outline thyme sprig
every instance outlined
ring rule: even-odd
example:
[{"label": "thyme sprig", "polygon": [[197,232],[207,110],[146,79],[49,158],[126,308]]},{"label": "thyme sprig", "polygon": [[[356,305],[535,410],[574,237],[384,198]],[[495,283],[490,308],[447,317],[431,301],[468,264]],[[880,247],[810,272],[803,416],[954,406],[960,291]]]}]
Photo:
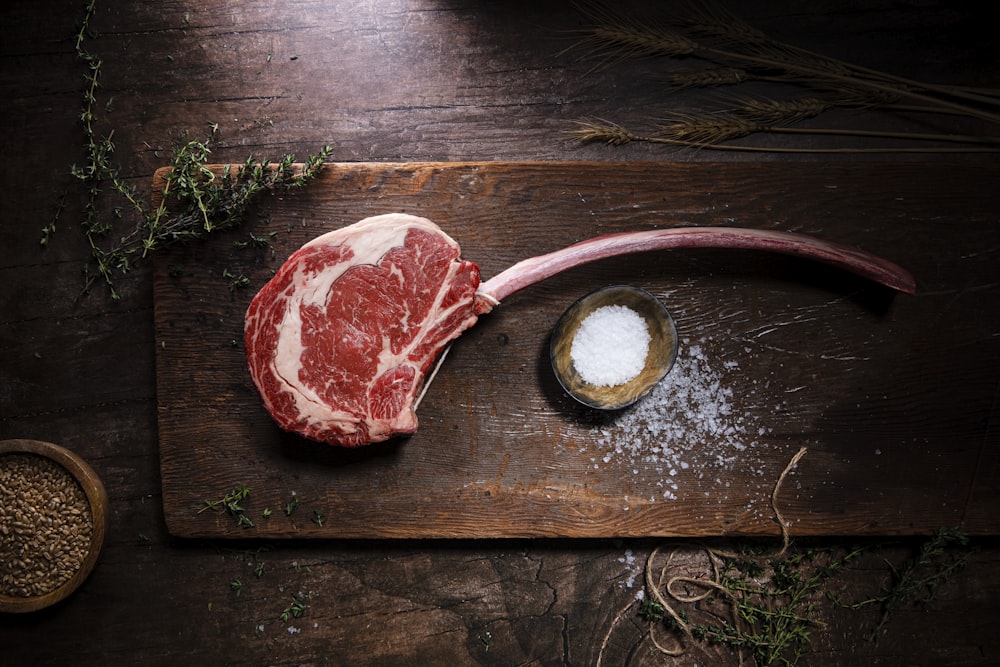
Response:
[{"label": "thyme sprig", "polygon": [[879,619],[867,638],[871,641],[876,641],[895,612],[907,607],[926,605],[934,600],[938,588],[966,566],[971,553],[969,537],[956,527],[946,527],[940,529],[920,546],[916,554],[899,566],[887,562],[890,572],[889,580],[875,596],[848,605],[831,593],[829,597],[835,602],[853,610],[859,610],[874,604],[880,608]]},{"label": "thyme sprig", "polygon": [[247,486],[243,484],[238,484],[221,498],[217,500],[205,500],[205,506],[200,509],[199,513],[208,510],[221,510],[234,518],[238,526],[244,528],[252,528],[254,524],[251,518],[246,512],[242,504],[251,494],[251,489]]},{"label": "thyme sprig", "polygon": [[286,622],[293,618],[301,618],[309,608],[308,601],[311,596],[301,593],[293,594],[291,604],[283,609],[279,616],[279,621]]},{"label": "thyme sprig", "polygon": [[[639,607],[639,616],[653,625],[661,625],[672,633],[693,642],[727,646],[742,658],[749,658],[759,665],[796,665],[810,645],[812,631],[825,625],[817,613],[819,591],[824,583],[863,554],[866,549],[858,547],[849,549],[833,548],[788,549],[781,557],[772,557],[744,549],[741,553],[708,552],[716,576],[711,579],[677,576],[671,577],[662,593],[648,598]],[[667,602],[673,600],[693,604],[689,609],[675,607]],[[656,644],[662,651],[678,654],[678,650],[666,648],[654,638]],[[678,593],[681,587],[700,593]]]},{"label": "thyme sprig", "polygon": [[[875,642],[884,631],[894,613],[908,607],[928,604],[934,600],[937,590],[967,564],[971,551],[969,539],[959,528],[942,528],[920,545],[913,556],[898,564],[885,560],[889,579],[875,595],[856,602],[845,602],[831,590],[836,577],[866,555],[875,552],[879,545],[808,547],[791,546],[778,556],[746,548],[733,552],[705,548],[711,572],[708,576],[689,576],[678,573],[672,562],[674,550],[667,555],[656,576],[651,576],[650,564],[662,558],[655,549],[647,562],[647,594],[638,606],[638,616],[649,624],[651,639],[656,649],[667,655],[681,655],[693,644],[726,646],[738,655],[742,665],[747,659],[758,665],[796,666],[809,649],[814,632],[825,627],[821,604],[825,598],[837,606],[855,611],[877,606],[880,612],[867,639]],[[665,631],[678,643],[676,648],[657,636]]]},{"label": "thyme sprig", "polygon": [[[777,501],[783,481],[807,451],[802,447],[786,466],[771,492],[771,507],[781,531],[781,547],[775,551],[749,547],[731,550],[705,545],[692,552],[703,554],[708,566],[694,576],[673,562],[684,547],[654,548],[647,557],[644,570],[645,590],[637,614],[649,624],[649,637],[656,652],[674,657],[683,655],[692,645],[722,645],[734,650],[741,666],[749,657],[758,665],[796,665],[809,647],[812,629],[825,626],[818,609],[825,583],[872,549],[872,545],[801,548],[793,544]],[[889,564],[892,574],[891,583],[873,598],[851,605],[840,603],[827,590],[825,597],[853,610],[878,603],[883,613],[872,635],[878,636],[893,611],[906,603],[930,601],[938,585],[949,579],[967,560],[968,538],[957,528],[943,529],[921,547],[917,556],[898,567]],[[601,652],[609,645],[610,630],[601,644]],[[660,638],[665,629],[671,639],[665,642]]]},{"label": "thyme sprig", "polygon": [[[86,196],[82,226],[91,250],[91,261],[85,268],[85,293],[98,279],[106,284],[114,301],[121,298],[115,284],[116,278],[127,273],[154,251],[178,243],[204,238],[215,232],[236,227],[241,224],[249,207],[265,192],[288,191],[303,187],[318,176],[333,150],[327,145],[299,166],[291,153],[274,162],[249,157],[233,170],[228,165],[218,174],[208,167],[208,161],[219,135],[219,124],[209,123],[209,135],[203,139],[189,139],[174,148],[171,168],[165,178],[162,201],[155,208],[124,178],[113,160],[115,149],[113,130],[103,137],[96,130],[98,99],[103,60],[85,49],[86,39],[91,35],[90,22],[96,10],[96,0],[90,0],[75,38],[76,56],[88,68],[80,118],[83,126],[86,161],[81,165],[72,165],[70,172],[85,186]],[[108,191],[119,198],[121,205],[114,207],[111,219],[102,214],[102,194]],[[127,218],[135,220],[129,232],[115,236],[115,231]],[[55,228],[54,222],[42,230],[42,246],[47,245]]]},{"label": "thyme sprig", "polygon": [[[277,190],[287,191],[302,188],[318,176],[332,151],[332,147],[324,146],[320,153],[309,157],[303,165],[296,165],[294,155],[286,155],[275,163],[250,157],[234,169],[227,164],[218,175],[206,165],[218,130],[213,126],[211,134],[203,140],[190,140],[175,149],[170,171],[166,173],[162,200],[156,209],[149,208],[138,196],[133,187],[117,178],[115,173],[104,171],[104,176],[110,176],[113,190],[128,201],[137,219],[134,229],[119,238],[108,248],[101,246],[100,239],[110,236],[111,226],[96,218],[86,221],[85,228],[99,276],[89,276],[87,288],[99,277],[106,282],[114,299],[119,299],[114,283],[116,275],[124,275],[152,252],[175,244],[208,237],[212,233],[235,228],[241,225],[248,210],[262,193]],[[241,286],[241,277],[226,275],[231,289]]]}]

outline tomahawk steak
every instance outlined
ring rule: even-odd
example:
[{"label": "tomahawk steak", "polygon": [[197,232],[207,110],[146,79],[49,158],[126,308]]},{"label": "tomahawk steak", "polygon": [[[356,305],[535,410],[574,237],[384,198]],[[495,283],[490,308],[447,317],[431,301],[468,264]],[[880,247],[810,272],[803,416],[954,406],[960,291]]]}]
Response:
[{"label": "tomahawk steak", "polygon": [[619,254],[683,247],[747,248],[799,255],[836,265],[906,293],[914,293],[914,278],[895,264],[855,249],[798,234],[765,230],[711,227],[658,229],[602,236],[522,261],[480,285],[478,265],[461,259],[459,245],[431,221],[402,213],[372,217],[317,237],[294,252],[253,299],[245,316],[245,339],[248,367],[266,408],[280,427],[311,439],[343,446],[359,446],[416,431],[415,401],[430,368],[445,346],[513,292],[574,266]]}]

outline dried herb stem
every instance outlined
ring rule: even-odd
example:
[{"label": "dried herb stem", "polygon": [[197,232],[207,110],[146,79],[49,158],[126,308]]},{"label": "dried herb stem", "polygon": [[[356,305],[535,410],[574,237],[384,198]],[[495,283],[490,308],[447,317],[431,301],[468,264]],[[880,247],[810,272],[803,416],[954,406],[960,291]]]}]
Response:
[{"label": "dried herb stem", "polygon": [[938,588],[967,565],[971,550],[969,538],[959,528],[948,527],[940,529],[919,547],[918,553],[898,567],[888,564],[890,569],[890,581],[873,597],[850,604],[843,603],[834,595],[828,596],[835,602],[854,611],[872,605],[880,607],[879,619],[867,639],[876,641],[895,612],[912,605],[925,605],[933,601]]},{"label": "dried herb stem", "polygon": [[251,494],[250,488],[243,484],[239,484],[221,498],[215,501],[205,500],[205,506],[198,512],[200,513],[208,509],[215,510],[221,510],[235,519],[237,525],[243,528],[252,528],[254,525],[250,517],[246,514],[245,509],[242,504]]},{"label": "dried herb stem", "polygon": [[[632,142],[656,143],[701,149],[746,152],[838,154],[931,153],[991,153],[1000,152],[1000,147],[978,146],[949,147],[945,146],[881,147],[774,147],[725,144],[719,142],[747,136],[752,133],[770,132],[775,133],[886,137],[893,135],[874,131],[816,128],[812,129],[762,126],[741,121],[728,126],[716,119],[703,125],[696,123],[688,124],[678,121],[661,123],[656,134],[642,134],[634,132],[620,124],[604,120],[584,120],[576,121],[577,128],[569,131],[569,135],[582,142],[603,143],[614,146],[619,146]],[[920,137],[906,133],[896,133],[895,139],[912,139]],[[924,138],[942,139],[940,135],[928,135]],[[983,139],[979,137],[967,137],[978,143]],[[952,140],[961,141],[962,137],[955,135]],[[718,134],[711,134],[710,130],[717,130]]]},{"label": "dried herb stem", "polygon": [[[112,162],[115,150],[113,130],[102,138],[97,131],[97,98],[103,61],[85,49],[86,39],[91,35],[90,22],[96,12],[96,0],[90,0],[75,38],[76,55],[88,70],[80,115],[85,142],[86,162],[82,165],[73,165],[70,172],[85,186],[86,196],[82,226],[90,248],[91,262],[85,268],[85,294],[98,279],[105,282],[113,299],[120,299],[115,283],[116,278],[129,272],[153,251],[176,243],[203,238],[214,232],[240,225],[245,213],[261,194],[271,191],[297,189],[312,181],[320,172],[333,150],[328,146],[299,166],[292,155],[286,155],[275,163],[250,157],[239,167],[216,176],[206,165],[218,136],[218,124],[210,123],[210,135],[203,140],[188,140],[175,148],[161,203],[154,208],[143,199]],[[122,205],[114,207],[112,216],[103,215],[100,202],[106,191],[122,200]],[[112,238],[112,232],[125,222],[131,222],[132,230]],[[48,244],[55,224],[42,229],[42,246]],[[90,271],[96,265],[96,274]]]},{"label": "dried herb stem", "polygon": [[[691,3],[686,13],[681,13],[679,23],[695,34],[710,37],[721,38],[727,42],[757,51],[758,55],[765,56],[791,67],[798,63],[807,63],[819,70],[853,78],[886,84],[901,91],[928,91],[992,106],[1000,105],[1000,91],[957,86],[941,85],[918,81],[849,62],[777,40],[750,25],[721,5],[705,0]],[[969,108],[960,104],[962,112],[966,112]],[[943,101],[938,98],[933,98],[935,102]]]},{"label": "dried herb stem", "polygon": [[[993,151],[1000,151],[1000,137],[982,137],[969,135],[899,132],[841,128],[800,128],[764,125],[756,130],[760,132],[795,134],[821,134],[831,136],[849,136],[891,138],[905,140],[922,140],[958,143],[981,143],[994,144],[999,147]],[[991,149],[985,149],[988,153]]]},{"label": "dried herb stem", "polygon": [[751,120],[767,126],[794,124],[804,120],[816,117],[834,106],[831,102],[815,97],[805,97],[783,100],[778,100],[747,97],[732,97],[728,105],[733,114],[741,118]]},{"label": "dried herb stem", "polygon": [[[807,452],[803,447],[792,457],[772,489],[770,500],[776,522],[781,526],[781,546],[774,551],[752,546],[730,551],[711,546],[674,545],[668,548],[655,547],[647,557],[644,571],[645,593],[638,605],[638,615],[649,624],[649,639],[657,652],[674,658],[685,654],[694,644],[727,646],[735,653],[741,666],[749,660],[758,665],[796,666],[811,644],[811,630],[827,626],[819,616],[818,604],[824,597],[842,607],[856,610],[871,605],[880,605],[882,612],[870,638],[877,638],[894,611],[913,604],[925,604],[933,600],[937,588],[967,564],[970,552],[969,539],[957,528],[942,529],[922,545],[915,556],[898,566],[886,561],[891,579],[875,597],[847,605],[825,588],[832,579],[878,545],[800,548],[791,543],[789,531],[777,504],[783,481]],[[609,629],[598,651],[598,666],[612,637]],[[611,629],[636,603],[632,602],[616,616]],[[696,558],[681,564],[676,557],[683,552]],[[689,571],[697,567],[696,577]]]},{"label": "dried herb stem", "polygon": [[[741,100],[718,114],[691,115],[676,122],[659,123],[655,131],[645,136],[631,133],[620,125],[583,121],[573,134],[583,141],[599,141],[615,145],[638,141],[739,151],[802,153],[918,153],[993,152],[1000,143],[997,137],[942,133],[835,129],[788,129],[789,125],[817,116],[835,107],[876,108],[923,113],[956,114],[1000,124],[1000,113],[963,103],[962,98],[992,107],[1000,105],[1000,99],[987,90],[981,91],[923,84],[858,66],[774,40],[724,9],[706,2],[693,2],[691,8],[673,15],[670,28],[625,16],[601,2],[581,2],[579,8],[594,24],[571,49],[584,48],[588,57],[600,56],[605,64],[617,58],[695,56],[712,65],[672,75],[666,81],[677,89],[735,86],[753,80],[801,86],[819,94],[794,100]],[[772,148],[734,145],[726,142],[758,133],[773,133],[871,137],[966,144],[961,147],[795,148]]]},{"label": "dried herb stem", "polygon": [[937,106],[993,123],[1000,123],[1000,115],[988,112],[943,98],[935,97],[904,87],[899,87],[874,79],[860,78],[851,74],[842,74],[817,67],[806,62],[799,62],[710,47],[703,47],[704,52],[717,56],[750,63],[761,66],[778,68],[795,73],[841,83],[851,86],[859,87],[879,93],[885,93],[924,102],[933,106]]},{"label": "dried herb stem", "polygon": [[882,94],[925,102],[931,109],[946,109],[993,123],[1000,123],[1000,115],[985,111],[943,98],[930,96],[912,88],[893,85],[890,81],[882,78],[862,78],[854,74],[830,67],[811,59],[790,59],[767,54],[756,54],[710,46],[690,39],[674,32],[649,30],[635,24],[610,27],[600,26],[590,29],[587,42],[599,48],[614,50],[621,58],[655,56],[685,56],[697,53],[765,68],[782,70],[790,74],[833,82]]},{"label": "dried herb stem", "polygon": [[701,143],[718,143],[759,133],[810,134],[815,135],[873,137],[906,140],[921,140],[956,143],[982,143],[1000,146],[1000,138],[950,134],[902,132],[848,128],[812,128],[787,126],[820,114],[822,106],[798,105],[789,105],[778,102],[764,102],[760,104],[754,103],[734,108],[731,112],[695,114],[676,114],[670,119],[656,123],[656,137]]},{"label": "dried herb stem", "polygon": [[732,67],[708,67],[673,73],[666,77],[666,82],[671,86],[678,89],[722,87],[736,85],[752,80],[761,80],[761,77],[755,76],[744,69]]},{"label": "dried herb stem", "polygon": [[[832,579],[877,546],[783,548],[779,554],[768,554],[749,547],[737,552],[727,552],[708,547],[701,548],[708,570],[698,576],[674,573],[682,567],[674,560],[683,547],[666,550],[654,549],[647,559],[645,575],[647,595],[639,606],[638,615],[649,624],[649,638],[658,652],[675,657],[685,654],[694,643],[724,645],[734,651],[743,665],[748,659],[759,665],[797,665],[810,646],[812,631],[827,625],[819,616],[819,603],[825,598],[846,609],[857,610],[876,604],[882,609],[868,640],[877,640],[895,611],[932,601],[938,587],[955,575],[967,563],[969,552],[968,539],[957,529],[943,529],[921,546],[917,555],[898,566],[886,561],[891,581],[875,597],[846,605],[829,591]],[[665,630],[672,639],[673,644],[661,636]],[[697,555],[698,549],[689,548],[691,555]]]}]

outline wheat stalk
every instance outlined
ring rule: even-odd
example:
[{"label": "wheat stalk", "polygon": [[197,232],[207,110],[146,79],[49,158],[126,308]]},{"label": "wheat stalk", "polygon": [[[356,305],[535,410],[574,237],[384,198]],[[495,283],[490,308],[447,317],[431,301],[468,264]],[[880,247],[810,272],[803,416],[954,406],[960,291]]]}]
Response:
[{"label": "wheat stalk", "polygon": [[731,112],[741,118],[752,120],[765,125],[791,125],[807,119],[815,117],[832,107],[833,103],[814,97],[803,97],[785,100],[776,100],[763,98],[743,97],[733,97],[731,105]]},{"label": "wheat stalk", "polygon": [[632,58],[659,56],[679,57],[692,54],[698,47],[697,43],[676,32],[657,25],[643,24],[619,14],[597,2],[580,2],[577,6],[590,17],[594,24],[590,29],[583,31],[582,38],[563,51],[561,55],[577,49],[582,49],[589,55],[604,53],[604,64]]},{"label": "wheat stalk", "polygon": [[636,135],[621,125],[613,122],[601,119],[574,121],[579,126],[576,130],[572,130],[568,133],[581,142],[596,143],[603,143],[614,146],[620,146],[631,142],[648,140],[647,138]]},{"label": "wheat stalk", "polygon": [[783,68],[790,72],[827,79],[831,81],[856,86],[863,89],[890,94],[923,102],[993,123],[1000,123],[1000,115],[984,111],[945,99],[933,97],[910,89],[901,88],[874,80],[861,79],[849,74],[842,74],[825,70],[822,66],[801,62],[786,61],[768,56],[758,56],[708,47],[707,52],[717,55],[745,61],[760,65]]},{"label": "wheat stalk", "polygon": [[776,40],[750,25],[727,9],[709,0],[689,2],[688,10],[679,15],[678,23],[697,35],[720,38],[725,42],[758,49],[758,54],[789,62],[793,67],[796,61],[819,70],[824,70],[844,76],[867,77],[902,86],[909,89],[920,89],[963,98],[991,106],[1000,104],[1000,91],[996,90],[931,84],[914,80],[865,67]]},{"label": "wheat stalk", "polygon": [[743,69],[728,67],[714,67],[710,68],[691,69],[690,71],[673,73],[666,78],[666,82],[673,87],[679,89],[720,87],[740,84],[752,80],[760,80]]},{"label": "wheat stalk", "polygon": [[690,145],[720,144],[724,142],[745,137],[762,130],[763,126],[756,122],[729,113],[695,114],[678,113],[656,122],[654,137],[662,138]]},{"label": "wheat stalk", "polygon": [[921,140],[957,143],[977,143],[985,141],[1000,146],[1000,139],[991,139],[961,135],[926,134],[875,130],[825,128],[796,128],[784,126],[781,122],[796,122],[791,115],[800,112],[793,106],[788,107],[788,116],[783,117],[781,103],[773,103],[768,109],[763,106],[756,108],[748,107],[727,112],[673,114],[669,119],[656,123],[656,136],[686,142],[701,144],[717,144],[759,133],[809,134],[816,135],[873,137],[906,140]]},{"label": "wheat stalk", "polygon": [[[953,88],[927,85],[862,68],[774,40],[723,9],[701,3],[675,20],[679,25],[699,36],[722,40],[722,46],[713,45],[661,27],[651,27],[620,14],[599,3],[586,3],[577,6],[596,24],[576,46],[586,47],[591,55],[602,54],[606,63],[616,55],[621,58],[659,56],[671,57],[697,55],[736,71],[755,69],[780,71],[783,80],[849,91],[871,98],[908,99],[921,104],[920,110],[957,113],[994,123],[1000,123],[1000,115],[948,99],[932,96],[929,92],[955,93]],[[977,96],[976,101],[1000,102],[994,98]]]},{"label": "wheat stalk", "polygon": [[814,129],[767,126],[726,114],[713,114],[711,118],[688,114],[679,114],[654,124],[654,134],[639,134],[618,123],[602,119],[587,119],[575,121],[577,127],[567,133],[576,140],[588,143],[604,143],[615,147],[634,142],[654,143],[701,149],[747,152],[832,154],[939,153],[1000,153],[1000,140],[987,139],[998,146],[974,146],[952,147],[947,146],[842,148],[820,147],[772,147],[726,144],[722,142],[745,137],[755,133],[800,134],[873,137],[910,140],[916,138],[965,143],[980,143],[984,138],[955,135],[920,135],[875,131],[821,128]]}]

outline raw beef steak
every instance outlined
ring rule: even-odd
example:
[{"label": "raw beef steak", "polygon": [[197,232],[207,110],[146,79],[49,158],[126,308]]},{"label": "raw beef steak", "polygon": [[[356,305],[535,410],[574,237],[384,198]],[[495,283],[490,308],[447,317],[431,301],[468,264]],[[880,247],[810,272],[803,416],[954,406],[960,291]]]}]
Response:
[{"label": "raw beef steak", "polygon": [[391,214],[374,217],[318,237],[297,250],[252,300],[245,318],[245,343],[250,373],[270,414],[281,427],[319,441],[346,446],[380,442],[394,435],[412,433],[417,427],[414,399],[439,350],[476,321],[475,294],[481,279],[477,265],[460,259],[460,247],[431,221],[409,215]]}]

